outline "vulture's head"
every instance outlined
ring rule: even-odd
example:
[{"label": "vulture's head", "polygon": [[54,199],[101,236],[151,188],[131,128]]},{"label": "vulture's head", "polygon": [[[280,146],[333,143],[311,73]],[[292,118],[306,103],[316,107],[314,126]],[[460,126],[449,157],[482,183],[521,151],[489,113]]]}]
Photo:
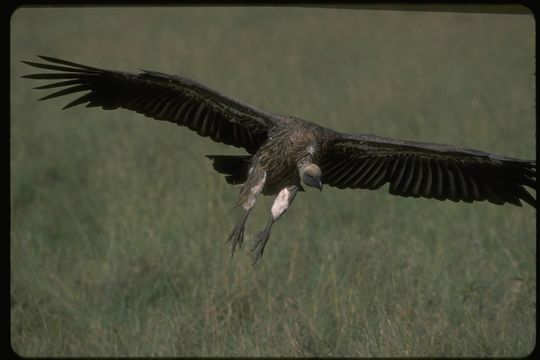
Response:
[{"label": "vulture's head", "polygon": [[301,169],[300,174],[303,182],[308,186],[318,188],[322,192],[321,172],[320,168],[314,164],[309,164]]}]

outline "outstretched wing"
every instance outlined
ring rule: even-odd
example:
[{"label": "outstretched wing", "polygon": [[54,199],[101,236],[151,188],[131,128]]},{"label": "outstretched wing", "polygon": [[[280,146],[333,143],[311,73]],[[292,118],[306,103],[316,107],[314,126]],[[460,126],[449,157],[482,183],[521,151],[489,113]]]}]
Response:
[{"label": "outstretched wing", "polygon": [[530,187],[536,191],[536,162],[505,157],[474,150],[447,145],[398,140],[371,135],[357,135],[339,134],[329,144],[319,163],[322,173],[322,182],[339,188],[353,188],[376,189],[389,182],[389,194],[407,197],[419,197],[468,202],[485,200],[497,204],[510,203],[521,207],[521,199],[536,208],[536,200],[523,186]]},{"label": "outstretched wing", "polygon": [[60,90],[40,99],[43,100],[74,93],[87,92],[68,104],[64,108],[86,103],[88,107],[98,106],[108,110],[122,108],[133,110],[155,119],[168,121],[187,127],[202,136],[209,137],[215,141],[243,148],[253,154],[266,139],[268,131],[278,119],[273,115],[224,95],[190,79],[145,70],[141,73],[133,73],[105,70],[45,56],[38,56],[48,63],[23,62],[34,67],[57,71],[53,73],[41,73],[22,76],[31,79],[50,80],[55,82],[36,87],[36,89],[62,88]]}]

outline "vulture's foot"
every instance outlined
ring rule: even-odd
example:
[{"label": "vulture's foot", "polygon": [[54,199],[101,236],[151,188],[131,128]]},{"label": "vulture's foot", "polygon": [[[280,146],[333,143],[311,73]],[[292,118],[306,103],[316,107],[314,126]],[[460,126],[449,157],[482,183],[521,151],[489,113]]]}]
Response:
[{"label": "vulture's foot", "polygon": [[251,209],[249,209],[244,211],[242,218],[240,220],[235,226],[228,238],[227,242],[232,242],[231,249],[231,258],[233,257],[237,244],[239,248],[241,248],[243,240],[245,224]]},{"label": "vulture's foot", "polygon": [[231,249],[231,259],[234,255],[234,254],[237,244],[239,248],[241,248],[243,240],[244,232],[244,225],[245,223],[241,221],[241,222],[237,223],[229,236],[227,242],[232,242]]},{"label": "vulture's foot", "polygon": [[254,245],[252,249],[251,248],[251,252],[255,253],[253,255],[252,265],[254,265],[263,254],[265,246],[269,238],[270,232],[270,227],[267,227],[262,231],[258,233],[252,241]]}]

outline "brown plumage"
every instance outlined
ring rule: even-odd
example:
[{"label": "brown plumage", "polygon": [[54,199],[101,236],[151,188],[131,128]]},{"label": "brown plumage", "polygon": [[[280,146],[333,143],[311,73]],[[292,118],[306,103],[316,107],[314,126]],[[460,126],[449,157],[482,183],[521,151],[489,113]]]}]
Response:
[{"label": "brown plumage", "polygon": [[50,57],[40,56],[47,63],[23,62],[34,67],[56,71],[22,76],[29,79],[60,80],[36,88],[39,89],[62,88],[40,100],[81,92],[86,92],[63,108],[84,104],[110,109],[125,108],[159,120],[166,120],[186,127],[212,140],[245,149],[249,155],[237,156],[209,155],[215,170],[226,175],[226,181],[231,184],[243,184],[236,205],[243,208],[243,215],[229,236],[233,255],[237,245],[242,245],[245,224],[258,194],[277,195],[271,209],[268,224],[254,239],[254,263],[262,256],[272,226],[286,210],[304,184],[322,190],[322,184],[343,188],[377,189],[388,183],[391,194],[407,197],[419,197],[466,202],[487,201],[496,204],[510,203],[521,207],[521,200],[536,208],[536,200],[525,187],[536,190],[536,161],[522,160],[454,146],[392,139],[366,134],[353,135],[341,133],[298,118],[268,113],[226,96],[190,79],[145,70],[138,74],[100,69]]}]

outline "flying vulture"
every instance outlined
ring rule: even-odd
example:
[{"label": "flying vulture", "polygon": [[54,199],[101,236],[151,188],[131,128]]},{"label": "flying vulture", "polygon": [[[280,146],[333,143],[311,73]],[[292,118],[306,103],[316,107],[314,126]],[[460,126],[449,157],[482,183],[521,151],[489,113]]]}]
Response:
[{"label": "flying vulture", "polygon": [[536,190],[536,160],[523,160],[450,145],[400,140],[368,134],[347,134],[329,129],[299,118],[266,112],[220,93],[188,78],[145,70],[135,73],[100,69],[46,56],[38,56],[46,62],[22,61],[30,66],[55,72],[25,75],[24,78],[53,81],[36,89],[61,89],[40,99],[44,100],[74,93],[85,92],[63,108],[84,104],[109,110],[120,108],[132,110],[158,120],[166,120],[188,128],[214,141],[245,149],[248,154],[239,156],[209,155],[215,170],[224,175],[228,184],[243,184],[236,205],[243,208],[243,214],[229,236],[232,257],[236,247],[242,245],[245,224],[259,194],[276,195],[266,227],[253,238],[253,264],[262,256],[273,225],[287,209],[299,191],[303,191],[302,184],[322,190],[323,183],[340,189],[355,188],[375,190],[388,183],[390,194],[402,196],[469,202],[486,201],[500,205],[508,203],[521,207],[521,200],[536,208],[536,200],[524,186]]}]

